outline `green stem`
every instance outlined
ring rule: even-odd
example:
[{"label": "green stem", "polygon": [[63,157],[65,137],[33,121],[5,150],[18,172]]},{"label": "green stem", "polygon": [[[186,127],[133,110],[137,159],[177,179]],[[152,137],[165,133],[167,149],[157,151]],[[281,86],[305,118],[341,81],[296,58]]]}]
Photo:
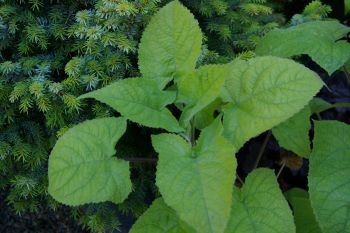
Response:
[{"label": "green stem", "polygon": [[350,108],[350,103],[336,103],[334,104],[329,108]]},{"label": "green stem", "polygon": [[346,67],[344,66],[343,65],[343,69],[347,79],[348,84],[350,85],[350,76],[348,71]]},{"label": "green stem", "polygon": [[283,170],[286,165],[286,163],[283,163],[279,170],[277,174],[277,180],[281,174]]},{"label": "green stem", "polygon": [[335,103],[330,106],[329,107],[319,112],[313,112],[316,113],[317,115],[321,114],[319,113],[322,112],[335,108],[350,108],[350,103],[346,102],[342,103]]},{"label": "green stem", "polygon": [[196,145],[195,144],[195,118],[193,117],[190,122],[190,138],[192,146]]},{"label": "green stem", "polygon": [[239,182],[243,185],[245,183],[243,181],[237,173],[236,176],[236,177]]},{"label": "green stem", "polygon": [[156,158],[146,158],[136,157],[134,158],[121,158],[124,160],[131,162],[144,162],[155,163],[159,160]]},{"label": "green stem", "polygon": [[271,135],[271,131],[269,130],[260,149],[259,153],[255,162],[253,169],[256,169],[258,166],[264,152],[267,144],[269,140]]}]

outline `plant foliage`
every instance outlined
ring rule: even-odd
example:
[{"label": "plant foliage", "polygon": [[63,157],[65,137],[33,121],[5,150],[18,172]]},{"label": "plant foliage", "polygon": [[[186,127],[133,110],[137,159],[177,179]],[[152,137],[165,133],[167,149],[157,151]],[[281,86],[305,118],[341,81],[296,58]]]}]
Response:
[{"label": "plant foliage", "polygon": [[[131,233],[162,233],[166,232],[197,233],[278,233],[350,233],[349,200],[350,196],[348,142],[350,138],[350,126],[342,122],[322,120],[322,113],[338,107],[350,107],[349,103],[330,103],[316,96],[324,84],[322,79],[308,67],[314,68],[314,61],[330,75],[336,72],[349,78],[350,48],[347,38],[350,28],[335,20],[327,18],[332,9],[318,0],[311,1],[300,14],[296,14],[283,26],[284,19],[278,12],[287,0],[186,0],[178,1],[142,0],[22,1],[0,0],[0,187],[6,196],[5,200],[19,214],[29,211],[35,212],[47,207],[53,210],[61,209],[60,204],[70,205],[68,214],[90,231],[98,233],[124,231],[123,218],[134,218]],[[257,168],[265,147],[269,141],[271,132],[281,148],[280,170],[275,175],[272,169]],[[269,130],[254,166],[244,170],[246,176],[241,177],[240,157],[252,161],[245,152],[258,138],[254,138]],[[291,169],[293,174],[303,171],[309,180],[303,189],[295,188],[287,191],[280,174],[285,166]],[[348,10],[348,1],[344,0],[346,14]],[[311,170],[299,169],[308,165]]]},{"label": "plant foliage", "polygon": [[[141,77],[116,81],[105,87],[82,96],[78,99],[92,98],[109,105],[125,118],[105,118],[84,122],[68,131],[57,142],[50,157],[49,168],[49,192],[53,197],[60,196],[59,189],[65,190],[60,202],[73,205],[108,200],[120,203],[130,191],[125,168],[113,167],[113,173],[110,169],[111,163],[99,173],[100,156],[109,160],[120,161],[111,157],[113,152],[111,147],[125,130],[125,125],[117,122],[126,119],[145,126],[170,131],[152,135],[152,145],[158,156],[156,178],[156,184],[161,195],[136,222],[130,232],[258,232],[295,232],[295,225],[292,213],[279,187],[273,172],[268,169],[258,169],[249,174],[241,190],[234,186],[237,163],[234,155],[246,141],[271,128],[283,146],[307,158],[310,152],[308,135],[311,111],[308,103],[324,84],[315,73],[292,60],[270,56],[264,56],[246,60],[238,58],[227,64],[196,66],[200,53],[202,35],[192,14],[179,1],[173,1],[161,9],[151,20],[141,40],[139,58]],[[310,156],[310,200],[317,220],[323,222],[320,226],[324,232],[348,232],[347,199],[349,190],[347,183],[346,142],[338,147],[326,147],[325,141],[332,141],[346,140],[349,133],[348,126],[339,126],[335,123],[316,123],[314,148]],[[83,157],[87,164],[95,158],[99,158],[99,162],[89,166],[89,172],[86,176],[83,165],[81,175],[74,166],[81,150],[61,150],[70,147],[73,140],[67,137],[79,138],[80,143],[93,145],[91,152],[87,146]],[[343,159],[337,170],[341,175],[330,169],[322,168],[323,162],[335,155],[338,162],[341,157],[335,151],[342,153]],[[299,139],[290,143],[280,135],[283,130],[289,131]],[[200,128],[196,128],[196,116],[207,115],[207,124]],[[68,174],[74,174],[80,178],[70,179],[71,183],[55,182]],[[88,136],[97,133],[102,140],[90,144]],[[349,29],[343,27],[337,32],[338,24],[331,22],[333,29],[340,35]],[[107,189],[104,195],[109,195],[111,190],[117,194],[107,197],[102,197],[94,192]],[[86,137],[79,136],[77,129],[87,133]],[[175,106],[180,113],[178,119],[174,114]],[[74,193],[74,202],[71,201],[70,193]],[[64,164],[65,170],[60,170],[60,163]],[[331,133],[321,132],[332,128]],[[294,125],[298,125],[298,131],[294,131]],[[104,179],[106,172],[112,172]],[[318,28],[318,21],[313,26]],[[114,181],[114,174],[119,174]]]}]

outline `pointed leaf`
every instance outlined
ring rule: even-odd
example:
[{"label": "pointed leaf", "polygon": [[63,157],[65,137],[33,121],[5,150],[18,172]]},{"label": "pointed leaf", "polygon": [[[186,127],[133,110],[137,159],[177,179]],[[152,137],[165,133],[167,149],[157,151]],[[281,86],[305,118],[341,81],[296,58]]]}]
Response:
[{"label": "pointed leaf", "polygon": [[232,207],[230,220],[227,226],[225,233],[295,233],[295,225],[294,225],[292,212],[289,207],[287,202],[282,194],[273,171],[263,168],[255,170],[250,174],[248,176],[245,183],[241,189],[235,187],[233,193]]},{"label": "pointed leaf", "polygon": [[236,167],[236,163],[234,155],[234,150],[231,144],[221,136],[222,128],[220,120],[216,120],[212,125],[204,129],[195,147],[191,149],[191,145],[179,136],[168,134],[163,134],[152,137],[152,142],[155,149],[159,154],[159,160],[157,168],[157,185],[166,203],[175,210],[180,218],[199,232],[204,233],[209,232],[222,233],[224,230],[229,217],[232,194],[232,190]]},{"label": "pointed leaf", "polygon": [[228,65],[206,65],[182,77],[177,84],[178,88],[178,95],[182,97],[180,98],[185,100],[186,105],[181,116],[180,121],[184,128],[186,127],[194,115],[207,106],[219,96],[222,88],[224,84],[225,80],[230,73],[231,67]]},{"label": "pointed leaf", "polygon": [[164,202],[162,198],[157,198],[152,204],[149,208],[136,222],[131,229],[129,233],[197,233],[193,229],[180,219],[176,214],[174,210],[167,206]]},{"label": "pointed leaf", "polygon": [[320,98],[316,98],[318,97],[314,98],[309,102],[309,105],[312,113],[319,113],[324,111],[330,108],[331,108],[332,104]]},{"label": "pointed leaf", "polygon": [[166,107],[166,105],[173,103],[175,99],[175,93],[168,91],[161,91],[153,80],[151,80],[140,78],[131,78],[118,81],[98,90],[80,96],[79,98],[94,98],[109,105],[131,121],[150,127],[157,128],[162,128],[172,132],[178,132],[182,131],[176,119]]},{"label": "pointed leaf", "polygon": [[350,32],[350,28],[343,25],[336,21],[312,21],[285,29],[280,29],[269,32],[259,43],[256,52],[259,55],[272,55],[282,57],[289,57],[297,55],[305,54],[309,55],[312,59],[330,74],[341,67],[350,57],[350,44],[345,41],[340,39]]},{"label": "pointed leaf", "polygon": [[316,121],[315,126],[315,137],[313,143],[314,147],[310,156],[309,187],[310,200],[320,227],[324,233],[350,233],[350,174],[350,125],[336,121]]},{"label": "pointed leaf", "polygon": [[311,128],[311,124],[310,119],[311,113],[310,108],[307,104],[307,106],[303,108],[300,112],[295,115],[272,129],[272,133],[277,140],[280,146],[284,148],[293,152],[299,156],[306,158],[308,158],[311,152],[309,135],[309,131]]},{"label": "pointed leaf", "polygon": [[51,153],[49,160],[49,193],[59,202],[69,205],[81,205],[87,203],[94,203],[106,201],[111,201],[115,203],[120,203],[125,199],[131,191],[131,186],[129,167],[128,162],[114,158],[116,143],[126,130],[126,120],[123,118],[101,118],[93,120],[86,121],[68,130],[57,142]]},{"label": "pointed leaf", "polygon": [[152,18],[145,30],[142,37],[139,49],[139,65],[141,73],[145,78],[156,79],[161,87],[162,87],[171,79],[181,73],[191,71],[195,68],[196,62],[201,52],[202,34],[197,22],[194,18],[190,11],[177,1],[173,1],[165,6],[157,13]]},{"label": "pointed leaf", "polygon": [[285,195],[287,199],[292,206],[293,209],[294,219],[296,226],[296,233],[321,233],[321,230],[317,222],[311,206],[308,193],[306,191],[299,188],[294,188],[285,193]]},{"label": "pointed leaf", "polygon": [[323,85],[322,81],[315,73],[301,65],[291,60],[273,57],[260,57],[247,61],[238,60],[234,61],[231,75],[226,81],[221,98],[230,103],[224,107],[224,122],[225,136],[233,142],[237,150],[249,139],[256,136],[288,119],[299,111],[307,104]]}]

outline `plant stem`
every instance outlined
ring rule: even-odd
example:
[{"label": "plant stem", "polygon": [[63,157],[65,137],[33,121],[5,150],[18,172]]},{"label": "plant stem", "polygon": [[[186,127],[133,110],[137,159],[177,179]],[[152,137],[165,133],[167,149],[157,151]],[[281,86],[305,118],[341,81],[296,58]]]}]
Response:
[{"label": "plant stem", "polygon": [[336,104],[331,104],[333,105],[329,108],[350,108],[350,103],[334,103]]},{"label": "plant stem", "polygon": [[243,181],[238,174],[236,174],[236,178],[243,186],[244,182]]},{"label": "plant stem", "polygon": [[256,160],[254,164],[253,170],[257,168],[261,159],[267,144],[270,138],[271,134],[271,130],[269,130],[260,149],[259,153]]},{"label": "plant stem", "polygon": [[144,162],[155,163],[159,160],[158,159],[154,158],[122,158],[125,160],[131,162]]},{"label": "plant stem", "polygon": [[350,85],[350,76],[348,71],[346,67],[344,66],[343,65],[343,69],[347,79],[348,84]]},{"label": "plant stem", "polygon": [[191,126],[190,131],[190,138],[192,146],[196,145],[195,144],[195,118],[193,117],[190,122],[190,128]]},{"label": "plant stem", "polygon": [[283,162],[282,165],[279,170],[277,174],[277,179],[278,179],[286,164],[287,163]]},{"label": "plant stem", "polygon": [[322,120],[322,118],[319,112],[317,112],[316,115],[318,119],[318,120]]}]

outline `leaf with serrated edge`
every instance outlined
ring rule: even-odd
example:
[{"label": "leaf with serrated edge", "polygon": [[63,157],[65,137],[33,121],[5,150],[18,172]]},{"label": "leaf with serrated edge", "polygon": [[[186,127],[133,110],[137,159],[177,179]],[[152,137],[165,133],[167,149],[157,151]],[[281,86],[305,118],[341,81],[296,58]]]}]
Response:
[{"label": "leaf with serrated edge", "polygon": [[223,233],[230,213],[230,208],[232,196],[232,190],[236,167],[237,166],[234,155],[234,148],[226,139],[221,136],[222,128],[220,119],[217,119],[208,127],[203,130],[197,142],[197,146],[193,147],[179,136],[170,134],[162,134],[152,137],[152,145],[159,154],[159,160],[157,168],[157,179],[156,183],[166,203],[175,210],[180,218],[194,228],[197,232],[206,233]]},{"label": "leaf with serrated edge", "polygon": [[315,214],[323,233],[350,233],[350,145],[350,125],[336,121],[315,121],[315,134],[313,144],[313,150],[310,156],[310,167],[308,179],[309,183],[309,191],[311,203]]},{"label": "leaf with serrated edge", "polygon": [[164,202],[162,198],[157,198],[147,210],[136,222],[132,227],[129,233],[197,233],[193,229],[180,219],[176,214],[174,210],[167,206]]},{"label": "leaf with serrated edge", "polygon": [[294,219],[296,226],[296,233],[321,233],[321,230],[315,218],[310,202],[308,193],[306,191],[299,188],[293,188],[285,193],[286,198],[292,206],[293,209]]},{"label": "leaf with serrated edge", "polygon": [[255,58],[248,61],[236,60],[233,63],[231,75],[226,80],[222,93],[222,97],[224,101],[229,102],[224,108],[224,134],[235,146],[238,150],[248,140],[273,127],[288,119],[299,111],[307,104],[323,85],[322,81],[315,73],[301,65],[291,60],[287,59],[272,57],[268,56]]},{"label": "leaf with serrated edge", "polygon": [[194,115],[207,106],[218,97],[226,79],[229,74],[231,69],[230,64],[226,65],[209,65],[203,66],[196,70],[180,78],[177,84],[178,90],[178,95],[186,101],[186,105],[180,118],[180,122],[184,128],[186,127]]},{"label": "leaf with serrated edge", "polygon": [[129,166],[127,161],[120,160],[114,157],[116,143],[126,130],[126,120],[123,118],[112,118],[103,118],[87,121],[77,125],[70,129],[58,140],[49,157],[49,170],[48,168],[49,185],[48,189],[51,196],[58,201],[65,204],[74,206],[89,203],[96,203],[106,201],[111,201],[115,203],[120,203],[125,199],[131,191],[131,185]]},{"label": "leaf with serrated edge", "polygon": [[294,225],[292,212],[289,207],[287,202],[282,194],[273,171],[268,169],[262,168],[255,170],[247,176],[245,183],[241,189],[234,187],[231,214],[225,233],[295,233],[295,225]]},{"label": "leaf with serrated edge", "polygon": [[343,25],[336,21],[313,21],[298,25],[285,29],[279,29],[269,32],[258,44],[256,51],[257,55],[270,55],[282,57],[289,57],[297,55],[305,54],[309,55],[312,59],[330,74],[341,67],[350,57],[350,44],[345,41],[340,39],[350,32],[350,28]]},{"label": "leaf with serrated edge", "polygon": [[173,103],[176,97],[174,92],[168,91],[161,91],[153,80],[141,78],[130,78],[118,81],[98,90],[80,96],[79,98],[93,98],[107,104],[112,107],[130,120],[148,127],[158,128],[162,128],[172,132],[179,132],[183,131],[179,125],[177,120],[166,107],[166,105]]},{"label": "leaf with serrated edge", "polygon": [[311,152],[309,135],[309,131],[311,128],[311,124],[310,119],[311,113],[309,105],[307,105],[299,112],[292,117],[285,121],[280,124],[272,129],[272,133],[277,140],[280,146],[284,148],[293,152],[299,156],[306,158],[308,158]]},{"label": "leaf with serrated edge", "polygon": [[198,24],[191,12],[187,9],[178,1],[173,1],[164,7],[154,15],[143,33],[139,48],[139,66],[143,77],[157,80],[160,87],[164,87],[166,83],[175,77],[176,78],[179,74],[191,71],[195,68],[197,60],[201,52],[202,34]]}]

